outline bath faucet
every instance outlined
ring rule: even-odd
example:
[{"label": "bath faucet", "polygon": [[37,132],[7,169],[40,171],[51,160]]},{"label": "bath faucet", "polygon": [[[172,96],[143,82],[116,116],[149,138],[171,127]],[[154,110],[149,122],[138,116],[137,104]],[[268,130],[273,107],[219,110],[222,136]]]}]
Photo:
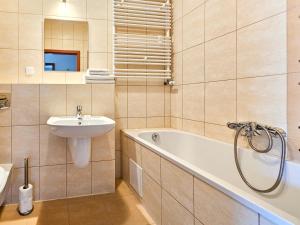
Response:
[{"label": "bath faucet", "polygon": [[82,106],[81,105],[77,105],[76,109],[77,113],[76,115],[77,119],[82,119]]}]

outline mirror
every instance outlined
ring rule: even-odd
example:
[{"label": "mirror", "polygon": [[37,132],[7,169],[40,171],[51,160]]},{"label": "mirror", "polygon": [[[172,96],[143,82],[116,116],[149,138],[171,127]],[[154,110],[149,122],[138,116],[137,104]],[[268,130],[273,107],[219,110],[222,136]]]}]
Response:
[{"label": "mirror", "polygon": [[59,20],[49,19],[45,19],[44,28],[44,71],[54,71],[83,72],[87,70],[88,64],[88,22],[74,21]]}]

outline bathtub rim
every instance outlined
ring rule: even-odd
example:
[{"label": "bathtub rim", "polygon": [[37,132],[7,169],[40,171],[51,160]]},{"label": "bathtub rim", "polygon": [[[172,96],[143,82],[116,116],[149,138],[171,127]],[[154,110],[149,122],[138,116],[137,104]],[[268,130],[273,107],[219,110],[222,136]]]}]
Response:
[{"label": "bathtub rim", "polygon": [[[121,130],[127,137],[135,141],[144,147],[152,151],[157,154],[164,159],[172,163],[185,171],[189,173],[194,177],[206,183],[227,195],[233,199],[267,219],[275,223],[279,222],[283,225],[300,225],[300,220],[292,215],[288,213],[253,195],[219,178],[184,160],[171,153],[170,153],[159,147],[154,145],[138,136],[139,134],[147,132],[173,132],[185,134],[215,142],[231,147],[233,146],[232,144],[185,131],[175,129],[171,128],[147,128],[145,129],[125,129]],[[295,162],[291,161],[286,161],[290,164],[296,164]]]}]

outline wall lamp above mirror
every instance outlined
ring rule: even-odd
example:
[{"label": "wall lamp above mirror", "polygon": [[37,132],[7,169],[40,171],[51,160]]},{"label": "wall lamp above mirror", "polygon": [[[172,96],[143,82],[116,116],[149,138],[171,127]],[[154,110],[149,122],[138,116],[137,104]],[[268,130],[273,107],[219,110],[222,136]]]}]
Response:
[{"label": "wall lamp above mirror", "polygon": [[45,19],[44,42],[44,71],[57,71],[80,72],[86,72],[88,65],[88,23],[80,21],[57,20],[51,19]]}]

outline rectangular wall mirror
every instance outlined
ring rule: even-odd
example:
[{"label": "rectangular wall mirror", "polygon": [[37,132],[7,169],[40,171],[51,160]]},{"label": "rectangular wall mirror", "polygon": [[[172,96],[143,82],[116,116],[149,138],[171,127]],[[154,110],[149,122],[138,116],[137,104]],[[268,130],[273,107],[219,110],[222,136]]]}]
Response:
[{"label": "rectangular wall mirror", "polygon": [[88,23],[79,21],[56,20],[52,19],[45,19],[44,29],[44,71],[58,71],[79,72],[83,72],[87,70],[88,60]]}]

